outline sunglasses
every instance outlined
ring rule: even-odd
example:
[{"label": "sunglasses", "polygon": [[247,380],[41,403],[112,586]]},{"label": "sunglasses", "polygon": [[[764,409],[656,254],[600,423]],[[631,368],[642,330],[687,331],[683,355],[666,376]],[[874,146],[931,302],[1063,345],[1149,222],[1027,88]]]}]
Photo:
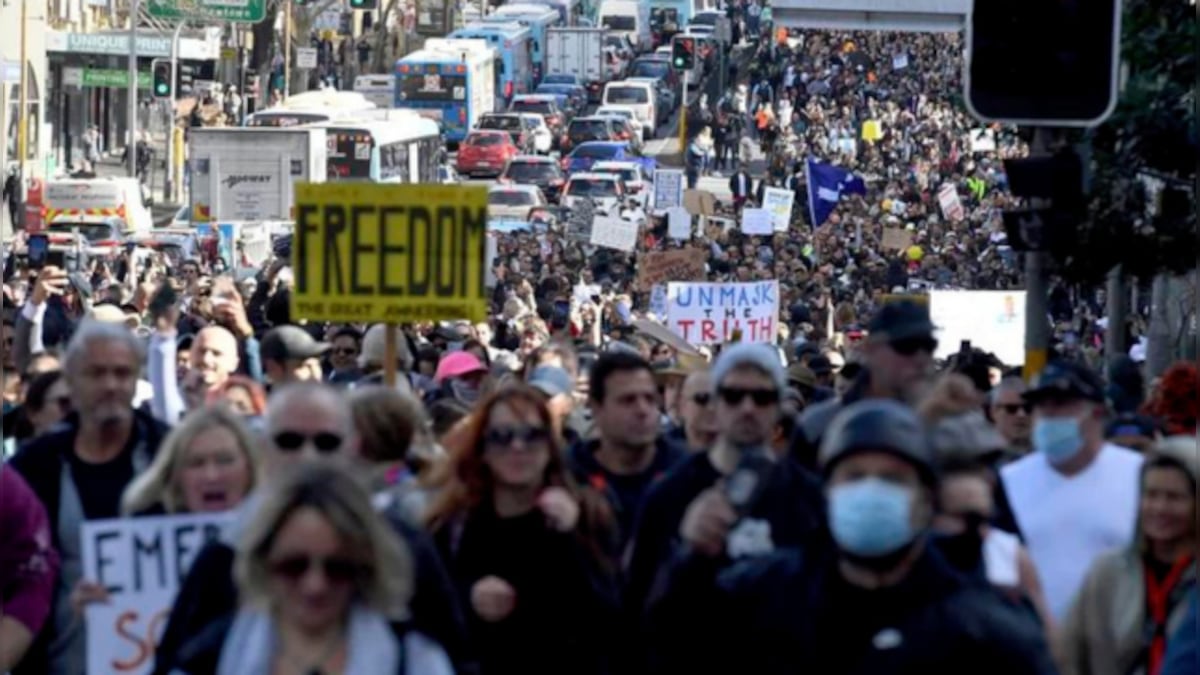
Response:
[{"label": "sunglasses", "polygon": [[313,434],[306,434],[290,431],[285,431],[276,434],[273,438],[274,443],[279,450],[289,453],[299,451],[307,442],[311,442],[318,452],[325,454],[332,453],[340,449],[343,443],[343,437],[337,434],[329,432],[320,432]]},{"label": "sunglasses", "polygon": [[763,407],[778,403],[780,398],[779,391],[772,389],[754,389],[727,387],[718,387],[718,393],[726,404],[733,406],[739,405],[746,397],[750,397],[756,406]]},{"label": "sunglasses", "polygon": [[363,566],[351,559],[338,557],[323,558],[300,555],[294,555],[269,563],[269,569],[275,575],[294,582],[300,580],[314,568],[319,568],[326,579],[332,582],[343,584],[351,582],[359,576],[364,570]]},{"label": "sunglasses", "polygon": [[712,400],[712,396],[706,392],[701,392],[693,395],[692,400],[696,405],[704,407],[708,405]]},{"label": "sunglasses", "polygon": [[1015,404],[1003,404],[998,406],[1009,415],[1014,415],[1021,411],[1028,415],[1032,410],[1032,406],[1027,403],[1019,403]]},{"label": "sunglasses", "polygon": [[523,444],[528,445],[548,440],[549,436],[547,430],[541,427],[522,425],[523,426],[500,427],[490,429],[485,433],[484,438],[486,445],[496,448],[509,448],[515,441],[520,440]]},{"label": "sunglasses", "polygon": [[889,342],[890,348],[898,354],[905,356],[911,356],[919,352],[926,352],[932,354],[936,349],[938,345],[938,341],[931,338],[916,337],[918,338],[905,338],[896,340]]}]

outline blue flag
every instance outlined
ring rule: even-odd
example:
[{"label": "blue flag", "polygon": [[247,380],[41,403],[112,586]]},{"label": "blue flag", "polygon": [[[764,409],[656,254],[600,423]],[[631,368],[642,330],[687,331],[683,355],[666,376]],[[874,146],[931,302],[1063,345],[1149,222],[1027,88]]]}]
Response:
[{"label": "blue flag", "polygon": [[867,194],[864,180],[851,172],[831,164],[818,162],[810,158],[807,161],[807,180],[809,211],[812,227],[816,228],[823,224],[833,210],[843,194],[852,193],[862,195]]}]

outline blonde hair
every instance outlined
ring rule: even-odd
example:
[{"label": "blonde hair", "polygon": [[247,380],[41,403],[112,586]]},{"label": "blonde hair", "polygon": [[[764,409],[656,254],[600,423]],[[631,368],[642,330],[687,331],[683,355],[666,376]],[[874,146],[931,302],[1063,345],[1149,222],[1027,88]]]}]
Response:
[{"label": "blonde hair", "polygon": [[239,543],[234,568],[234,576],[241,596],[247,605],[270,609],[272,604],[267,558],[279,532],[287,521],[300,509],[313,509],[326,519],[344,543],[344,548],[360,562],[365,574],[354,580],[357,599],[393,620],[406,619],[413,586],[413,569],[410,552],[390,526],[373,508],[368,490],[348,469],[331,462],[308,462],[289,468],[279,480],[272,480],[269,490],[255,517],[245,530]]},{"label": "blonde hair", "polygon": [[249,489],[254,487],[258,470],[258,453],[254,438],[240,417],[223,405],[218,405],[199,409],[188,414],[165,438],[150,466],[126,488],[121,501],[121,510],[124,515],[137,514],[160,504],[167,513],[178,513],[186,511],[179,479],[179,471],[183,464],[186,452],[199,435],[213,428],[222,427],[228,429],[233,435],[246,460],[250,474]]}]

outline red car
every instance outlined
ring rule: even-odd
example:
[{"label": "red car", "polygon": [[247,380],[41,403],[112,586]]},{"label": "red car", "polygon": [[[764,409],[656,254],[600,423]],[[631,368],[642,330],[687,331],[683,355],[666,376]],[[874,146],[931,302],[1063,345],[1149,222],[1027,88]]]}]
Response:
[{"label": "red car", "polygon": [[469,133],[458,149],[455,168],[461,175],[472,176],[482,174],[499,175],[510,159],[520,152],[508,132],[499,130],[476,130]]}]

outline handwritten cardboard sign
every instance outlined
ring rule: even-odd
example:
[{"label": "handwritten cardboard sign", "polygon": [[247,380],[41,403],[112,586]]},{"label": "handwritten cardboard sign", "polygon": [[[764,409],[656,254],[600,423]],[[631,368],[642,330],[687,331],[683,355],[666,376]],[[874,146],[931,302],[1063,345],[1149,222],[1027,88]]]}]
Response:
[{"label": "handwritten cardboard sign", "polygon": [[691,344],[719,344],[729,341],[740,331],[742,342],[774,344],[778,330],[779,300],[779,284],[777,280],[737,283],[670,283],[668,287],[667,310],[667,327]]},{"label": "handwritten cardboard sign", "polygon": [[638,272],[637,281],[639,290],[651,290],[655,285],[673,281],[687,281],[704,280],[706,273],[706,252],[702,249],[676,249],[672,250],[651,252],[641,256],[638,260]]}]

